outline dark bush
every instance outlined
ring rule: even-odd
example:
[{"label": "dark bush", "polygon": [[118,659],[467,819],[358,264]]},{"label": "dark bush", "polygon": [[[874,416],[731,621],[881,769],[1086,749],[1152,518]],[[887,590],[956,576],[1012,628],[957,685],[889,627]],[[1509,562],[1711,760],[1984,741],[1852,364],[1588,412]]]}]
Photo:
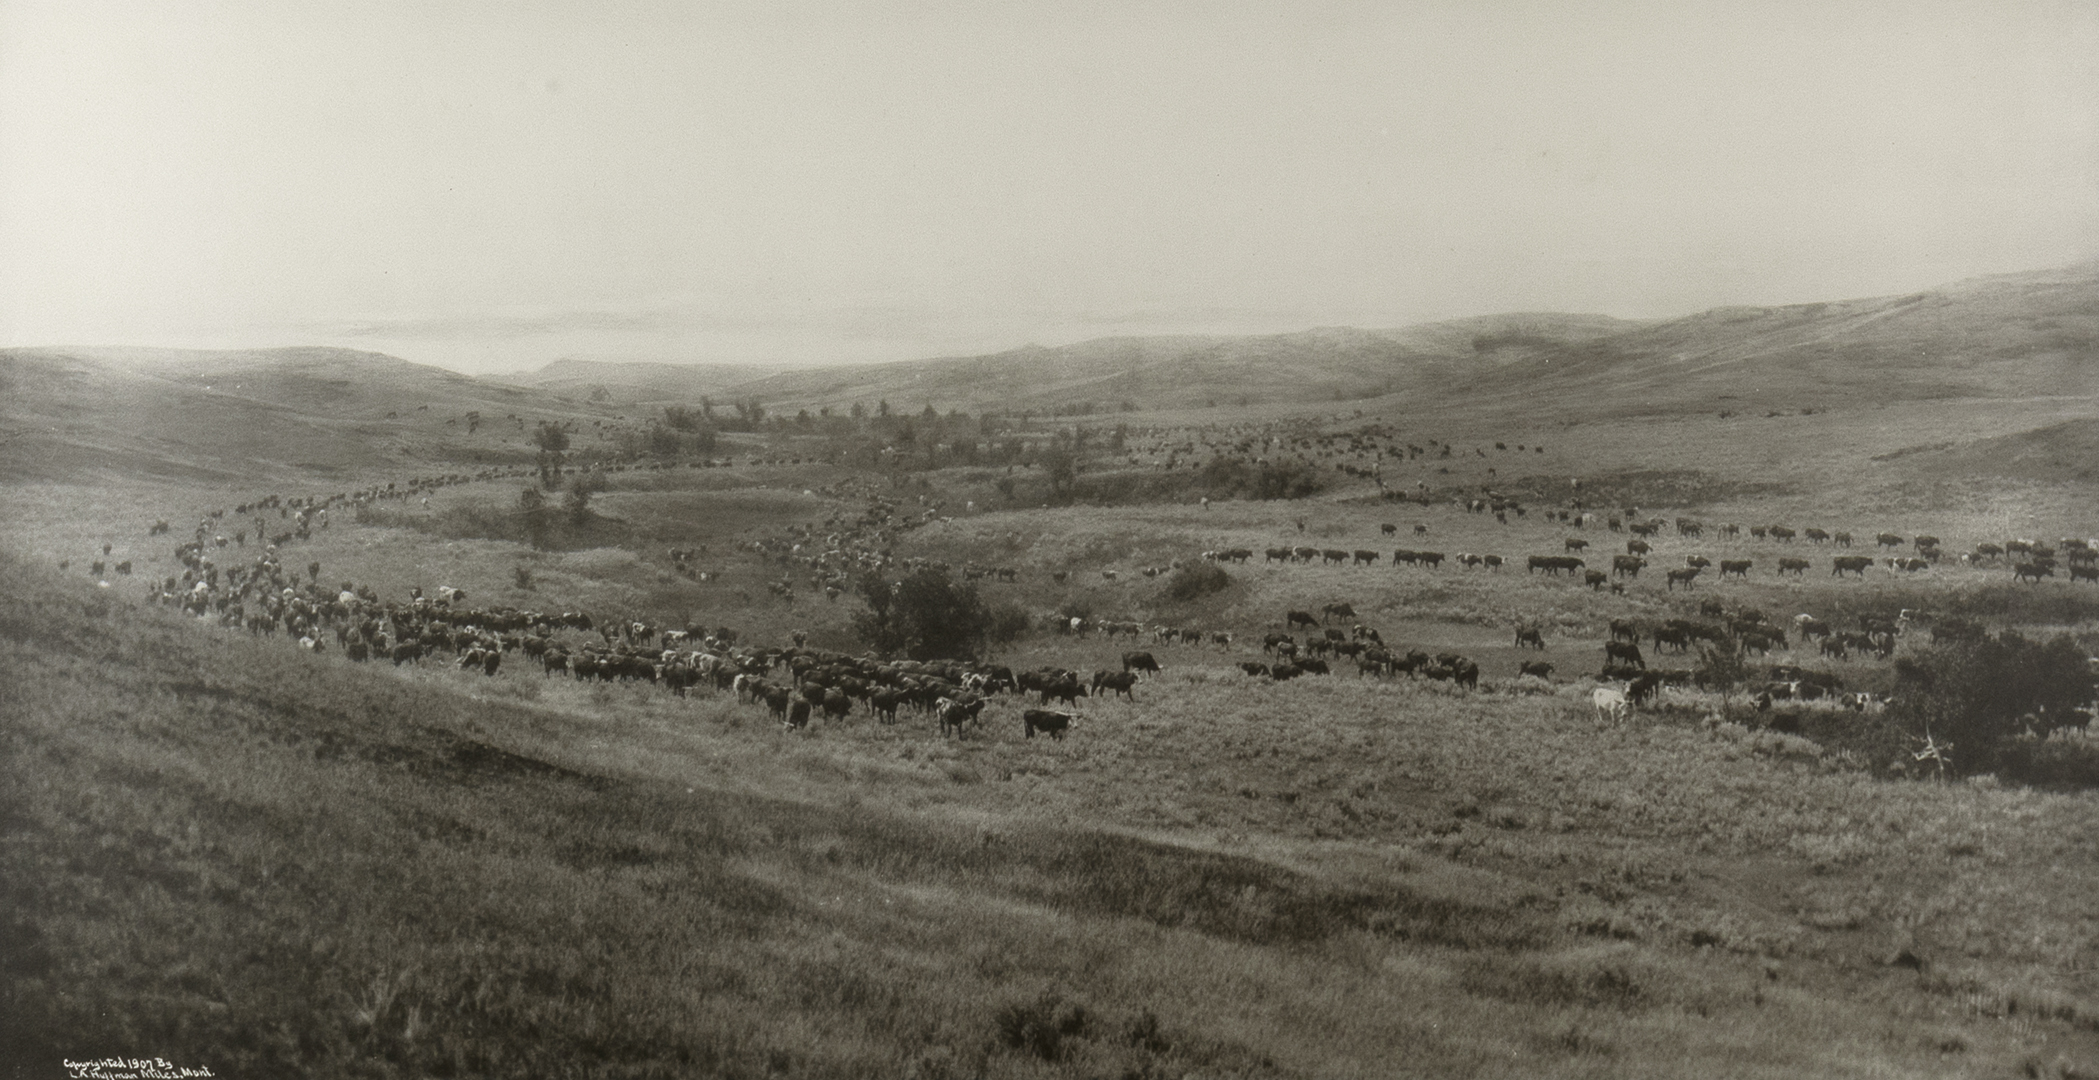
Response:
[{"label": "dark bush", "polygon": [[1233,583],[1233,578],[1221,567],[1208,562],[1183,566],[1172,573],[1164,588],[1163,594],[1167,599],[1184,602],[1197,600],[1227,588]]},{"label": "dark bush", "polygon": [[990,641],[995,644],[1008,644],[1016,640],[1029,630],[1032,621],[1026,611],[1011,603],[1000,603],[990,609],[990,618],[987,634]]},{"label": "dark bush", "polygon": [[1009,1003],[998,1010],[994,1018],[998,1041],[1007,1048],[1023,1052],[1047,1062],[1062,1061],[1067,1053],[1066,1040],[1088,1037],[1089,1017],[1083,1005],[1068,1002],[1052,992],[1030,1001]]},{"label": "dark bush", "polygon": [[[1939,745],[1951,744],[1951,766],[1961,773],[2000,772],[2016,780],[2021,766],[2042,767],[2043,757],[2014,750],[2014,740],[2029,732],[2041,735],[2060,727],[2084,727],[2090,716],[2078,710],[2094,699],[2093,677],[2084,650],[2066,636],[2039,643],[2007,630],[1999,634],[1930,647],[1897,661],[1894,714],[1907,736],[1918,740],[1928,735]],[[2042,771],[2059,772],[2055,764]]]},{"label": "dark bush", "polygon": [[995,622],[973,585],[956,582],[944,571],[928,566],[895,583],[874,575],[863,579],[858,589],[868,608],[853,615],[854,630],[862,640],[885,656],[904,655],[915,660],[974,658],[980,654]]}]

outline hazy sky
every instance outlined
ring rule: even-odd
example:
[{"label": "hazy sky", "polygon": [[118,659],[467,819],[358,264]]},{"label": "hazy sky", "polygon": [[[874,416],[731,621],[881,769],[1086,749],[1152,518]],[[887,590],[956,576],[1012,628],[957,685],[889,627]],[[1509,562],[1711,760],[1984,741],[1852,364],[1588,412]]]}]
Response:
[{"label": "hazy sky", "polygon": [[949,355],[1126,333],[1273,331],[1525,310],[1673,316],[1706,307],[1876,295],[2099,256],[2099,3],[1426,2],[1422,3],[640,3],[0,2],[0,344],[350,345],[470,370],[512,370],[563,357],[802,363]]}]

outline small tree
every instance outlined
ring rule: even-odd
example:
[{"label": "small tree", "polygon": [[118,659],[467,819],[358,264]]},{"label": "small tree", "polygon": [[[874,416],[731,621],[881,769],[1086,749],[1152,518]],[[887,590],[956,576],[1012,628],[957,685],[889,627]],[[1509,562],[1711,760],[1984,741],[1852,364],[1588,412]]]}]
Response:
[{"label": "small tree", "polygon": [[535,431],[534,440],[543,452],[556,455],[566,452],[570,446],[570,440],[567,433],[561,426],[542,420]]},{"label": "small tree", "polygon": [[946,572],[929,566],[893,583],[876,575],[863,578],[857,590],[868,607],[852,616],[855,633],[882,655],[904,655],[914,660],[969,659],[979,656],[995,622],[973,585],[954,582]]},{"label": "small tree", "polygon": [[1694,673],[1694,679],[1703,688],[1718,691],[1721,695],[1723,711],[1733,692],[1752,678],[1753,671],[1739,642],[1731,639],[1723,644],[1705,644],[1700,647],[1701,660]]},{"label": "small tree", "polygon": [[591,516],[590,507],[593,495],[602,485],[601,478],[595,473],[580,473],[573,478],[564,497],[563,508],[571,523],[578,526],[587,524]]}]

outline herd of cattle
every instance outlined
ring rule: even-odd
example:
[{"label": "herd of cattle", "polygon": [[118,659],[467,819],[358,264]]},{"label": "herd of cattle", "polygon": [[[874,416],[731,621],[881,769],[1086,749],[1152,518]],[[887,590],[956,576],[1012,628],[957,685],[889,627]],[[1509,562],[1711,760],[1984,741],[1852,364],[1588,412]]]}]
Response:
[{"label": "herd of cattle", "polygon": [[[543,673],[588,681],[646,681],[680,695],[709,687],[764,706],[787,725],[802,726],[816,713],[841,720],[858,709],[892,724],[901,708],[935,716],[943,733],[980,723],[985,701],[1001,692],[1040,698],[1022,714],[1024,734],[1063,737],[1075,714],[1047,708],[1105,694],[1133,698],[1139,678],[1160,668],[1150,652],[1124,652],[1122,670],[1082,673],[1052,666],[1016,674],[1001,665],[871,660],[805,647],[745,647],[728,628],[660,629],[640,622],[473,606],[456,589],[384,604],[369,587],[322,587],[318,561],[297,570],[280,561],[287,546],[328,527],[330,509],[427,496],[442,486],[531,475],[530,469],[493,470],[431,477],[304,499],[274,496],[207,514],[175,552],[184,572],[151,584],[153,600],[256,635],[280,632],[312,652],[335,648],[351,659],[410,664],[448,655],[458,666],[496,675],[506,654],[521,653]],[[1862,617],[1857,629],[1839,629],[1804,613],[1785,625],[1706,601],[1702,620],[1673,619],[1647,627],[1613,619],[1599,680],[1634,706],[1669,686],[1703,686],[1707,669],[1649,668],[1639,646],[1682,654],[1706,644],[1759,655],[1813,641],[1824,657],[1891,656],[1912,615]],[[857,491],[849,479],[829,493],[865,506],[746,546],[752,554],[790,569],[774,586],[791,604],[799,575],[833,601],[862,576],[943,563],[891,555],[900,534],[939,519],[938,503],[912,511],[868,485]],[[1262,658],[1237,664],[1250,676],[1279,682],[1333,673],[1336,663],[1352,663],[1364,677],[1406,676],[1478,688],[1480,665],[1460,654],[1389,650],[1373,627],[1327,625],[1356,618],[1351,605],[1337,602],[1318,612],[1288,611],[1283,632],[1266,634]],[[1566,535],[1560,553],[1527,557],[1526,573],[1575,576],[1594,590],[1640,577],[1670,521],[1643,519],[1631,508],[1599,522],[1631,537],[1605,570],[1588,568],[1589,538]],[[2038,583],[2062,568],[2070,582],[2099,581],[2099,551],[2086,539],[2065,538],[2053,544],[2024,539],[1982,544],[1956,558],[1963,565],[2009,565],[2017,581]],[[1792,664],[1775,664],[1752,687],[1757,702],[1832,699],[1861,710],[1881,704],[1871,694],[1844,694],[1841,679]],[[1232,648],[1231,632],[1048,614],[1040,625],[1063,632]],[[1876,546],[1915,554],[1832,556],[1830,575],[1862,577],[1877,562],[1900,572],[1919,572],[1949,559],[1936,536],[1874,535]],[[1851,548],[1852,533],[1780,526],[1710,526],[1680,517],[1673,522],[1676,537],[1740,539]],[[1375,566],[1388,552],[1295,545],[1265,548],[1267,563]],[[1663,572],[1668,589],[1689,588],[1711,567],[1720,580],[1748,577],[1756,559],[1712,559],[1693,553]],[[1393,565],[1501,570],[1503,556],[1400,548],[1389,553]],[[1577,504],[1542,515],[1581,529],[1600,520]],[[1523,516],[1526,508],[1498,498],[1470,500],[1468,510]],[[1221,547],[1201,553],[1208,561],[1244,564],[1256,553],[1249,547]],[[673,548],[673,566],[696,577],[705,548]],[[1017,567],[964,566],[965,577],[1015,581]],[[1794,554],[1773,558],[1776,574],[1805,575],[1814,562]],[[1950,619],[1933,627],[1934,640],[1980,630]],[[1546,650],[1543,634],[1529,627],[1517,630],[1516,646]],[[1517,678],[1551,678],[1553,664],[1523,661]],[[112,564],[118,575],[132,572],[129,559]],[[1385,522],[1377,530],[1392,537],[1402,526]],[[157,520],[148,535],[173,531]]]}]

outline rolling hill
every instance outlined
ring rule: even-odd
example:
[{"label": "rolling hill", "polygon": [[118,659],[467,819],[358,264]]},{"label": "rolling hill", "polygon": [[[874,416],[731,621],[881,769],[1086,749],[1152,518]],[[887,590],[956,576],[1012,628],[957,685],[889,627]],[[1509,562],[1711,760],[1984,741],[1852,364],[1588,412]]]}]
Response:
[{"label": "rolling hill", "polygon": [[487,377],[490,382],[537,389],[575,400],[623,404],[692,404],[704,396],[723,397],[740,386],[765,378],[777,369],[756,365],[614,362],[562,359],[535,370]]},{"label": "rolling hill", "polygon": [[[0,349],[0,431],[7,441],[0,476],[6,479],[79,479],[99,474],[178,479],[252,479],[289,474],[352,475],[407,463],[511,460],[524,451],[522,424],[508,418],[573,418],[587,411],[545,392],[503,386],[381,354],[329,348],[208,351],[104,348]],[[467,413],[479,413],[487,422],[470,425]]]},{"label": "rolling hill", "polygon": [[[1908,295],[1777,307],[1724,308],[1659,322],[1547,313],[1484,316],[1396,329],[1323,328],[1264,336],[1118,337],[977,356],[799,370],[563,361],[527,374],[478,379],[380,354],[321,347],[214,352],[100,348],[0,350],[0,436],[8,441],[0,475],[18,479],[72,477],[97,470],[164,476],[254,476],[258,469],[330,474],[398,463],[522,461],[531,420],[604,421],[702,399],[757,399],[775,413],[889,403],[900,410],[1084,412],[1202,408],[1272,407],[1306,409],[1343,401],[1373,416],[1433,415],[1442,423],[1471,416],[1491,425],[1647,417],[1775,414],[1912,403],[1939,417],[1965,403],[2034,404],[2034,427],[2082,419],[2099,396],[2099,261],[2065,268],[1984,278]],[[1929,429],[1880,441],[1872,455],[1935,443]],[[2014,427],[1995,425],[1962,437],[2013,435]]]}]

